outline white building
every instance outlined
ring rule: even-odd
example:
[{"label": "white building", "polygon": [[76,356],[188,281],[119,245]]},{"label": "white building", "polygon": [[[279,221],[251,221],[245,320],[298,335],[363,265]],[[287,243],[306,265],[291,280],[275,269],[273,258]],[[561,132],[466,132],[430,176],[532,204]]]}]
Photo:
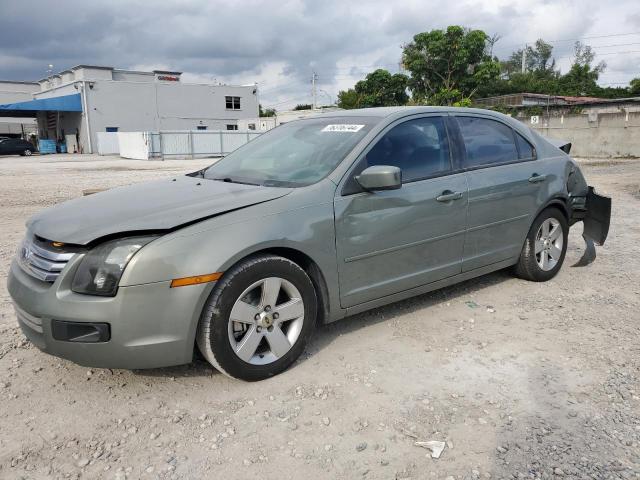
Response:
[{"label": "white building", "polygon": [[19,85],[28,85],[30,99],[12,97],[8,94],[0,98],[0,117],[27,116],[37,118],[39,138],[62,139],[66,141],[68,150],[89,153],[96,151],[97,132],[184,130],[236,130],[240,120],[258,117],[257,86],[234,86],[181,82],[181,72],[157,71],[150,72],[122,70],[109,67],[80,65],[43,79],[36,83],[20,82],[4,82],[4,90],[19,89]]},{"label": "white building", "polygon": [[[33,99],[33,94],[40,90],[38,82],[26,82],[0,81],[0,104],[27,101]],[[37,130],[34,118],[20,116],[6,115],[0,111],[0,136],[19,137],[27,138]]]}]

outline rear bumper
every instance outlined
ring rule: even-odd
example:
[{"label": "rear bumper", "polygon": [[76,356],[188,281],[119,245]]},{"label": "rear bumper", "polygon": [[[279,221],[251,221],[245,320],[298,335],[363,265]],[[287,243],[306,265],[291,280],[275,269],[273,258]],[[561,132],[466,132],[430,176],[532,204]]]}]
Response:
[{"label": "rear bumper", "polygon": [[[168,281],[128,287],[120,287],[116,296],[109,298],[76,294],[70,290],[70,283],[77,263],[72,259],[58,279],[52,285],[40,281],[26,274],[14,260],[11,267],[7,285],[14,304],[19,325],[30,341],[44,352],[90,367],[136,369],[161,367],[188,363],[192,360],[195,334],[202,307],[212,284],[207,284],[171,289]],[[75,337],[72,332],[82,332],[82,326],[86,325],[89,333],[92,326],[106,326],[103,336],[90,335],[83,342],[76,337],[73,341],[58,339]]]},{"label": "rear bumper", "polygon": [[597,244],[602,246],[605,242],[610,228],[611,208],[611,198],[599,195],[595,193],[594,188],[590,186],[586,201],[586,214],[583,220],[584,227],[584,231],[583,235],[593,240]]},{"label": "rear bumper", "polygon": [[596,194],[593,187],[589,185],[586,197],[573,197],[572,202],[571,224],[582,221],[584,226],[583,236],[591,240],[598,245],[604,245],[609,232],[611,212],[611,198]]}]

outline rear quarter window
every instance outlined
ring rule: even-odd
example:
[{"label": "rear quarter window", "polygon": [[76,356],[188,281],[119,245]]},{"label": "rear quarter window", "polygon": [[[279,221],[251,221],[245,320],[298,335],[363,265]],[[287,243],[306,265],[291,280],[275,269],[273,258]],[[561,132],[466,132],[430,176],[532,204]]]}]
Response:
[{"label": "rear quarter window", "polygon": [[520,159],[524,160],[528,159],[532,159],[536,157],[535,149],[531,143],[518,133],[514,131],[514,135],[515,137]]}]

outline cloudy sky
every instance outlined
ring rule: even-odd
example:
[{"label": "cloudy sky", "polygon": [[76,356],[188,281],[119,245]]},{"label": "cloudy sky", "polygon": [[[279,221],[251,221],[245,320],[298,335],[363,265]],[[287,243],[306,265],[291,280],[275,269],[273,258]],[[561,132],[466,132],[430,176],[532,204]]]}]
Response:
[{"label": "cloudy sky", "polygon": [[48,0],[0,0],[0,80],[35,80],[44,77],[50,63],[56,72],[78,64],[104,65],[130,69],[167,69],[184,71],[183,80],[238,84],[259,83],[262,104],[282,110],[299,103],[310,102],[311,72],[316,71],[319,78],[319,102],[335,101],[337,92],[351,86],[365,74],[378,67],[398,72],[402,45],[416,33],[453,24],[482,29],[490,35],[500,35],[494,51],[501,59],[525,43],[541,38],[552,42],[559,65],[565,71],[570,62],[573,43],[577,38],[592,46],[598,55],[596,60],[608,63],[600,84],[623,85],[640,74],[640,2],[636,0],[461,0],[352,1],[334,0],[261,1],[257,0],[218,1],[214,0],[132,1],[75,0],[56,2]]}]

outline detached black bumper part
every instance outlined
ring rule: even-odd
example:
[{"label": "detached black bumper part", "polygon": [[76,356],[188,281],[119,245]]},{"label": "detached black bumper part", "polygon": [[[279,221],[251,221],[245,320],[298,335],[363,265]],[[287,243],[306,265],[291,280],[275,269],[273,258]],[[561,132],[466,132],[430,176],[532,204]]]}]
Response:
[{"label": "detached black bumper part", "polygon": [[611,208],[611,198],[596,194],[593,187],[589,186],[585,207],[586,207],[583,218],[583,237],[586,245],[584,253],[578,262],[572,266],[576,267],[585,266],[593,262],[596,258],[596,253],[595,244],[600,246],[604,244],[608,235],[610,226]]}]

